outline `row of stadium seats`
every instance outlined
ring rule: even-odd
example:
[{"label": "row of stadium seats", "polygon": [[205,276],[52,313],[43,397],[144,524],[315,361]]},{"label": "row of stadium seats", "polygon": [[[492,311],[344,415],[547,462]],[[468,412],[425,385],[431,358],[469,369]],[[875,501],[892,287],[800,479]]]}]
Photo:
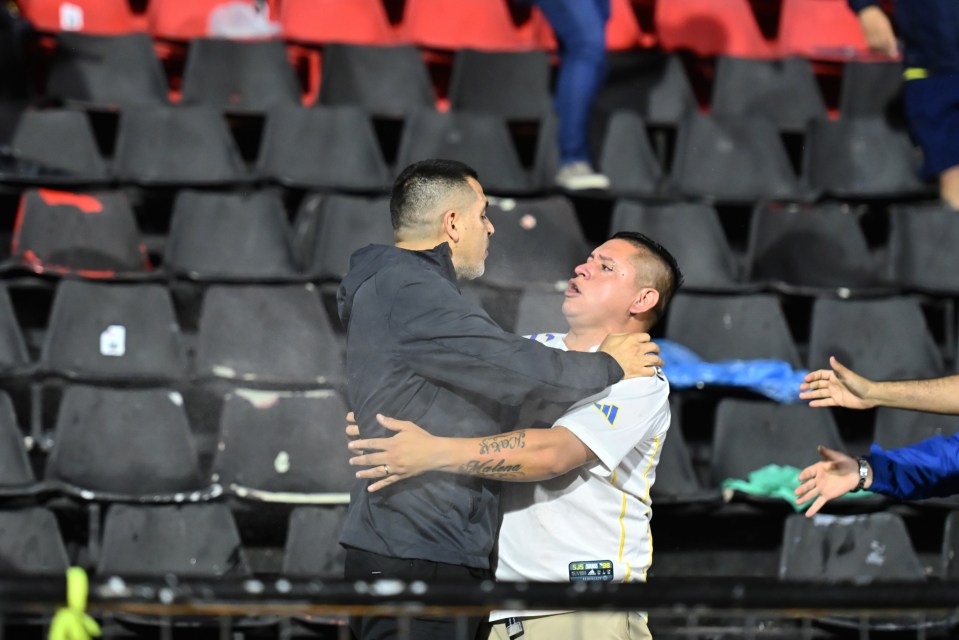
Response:
[{"label": "row of stadium seats", "polygon": [[[346,274],[351,253],[369,243],[390,244],[393,239],[386,196],[308,193],[292,213],[277,190],[221,191],[177,190],[169,213],[138,213],[125,191],[66,192],[43,188],[21,193],[9,259],[0,264],[0,273],[8,278],[23,274],[78,275],[102,279],[177,280],[203,282],[327,282],[340,280]],[[894,204],[887,213],[862,214],[859,207],[833,202],[805,205],[764,202],[754,206],[742,246],[730,238],[715,207],[695,202],[645,202],[620,198],[614,205],[604,237],[623,229],[641,229],[667,246],[684,267],[686,290],[737,293],[768,291],[800,295],[853,295],[916,292],[951,294],[959,292],[954,276],[957,266],[953,247],[959,240],[959,219],[945,207],[925,204]],[[483,285],[510,289],[549,287],[566,280],[590,248],[571,200],[559,195],[536,198],[492,198],[489,215],[496,229]],[[863,227],[887,227],[887,236],[879,240]],[[163,233],[140,232],[143,225]]]},{"label": "row of stadium seats", "polygon": [[[177,314],[171,293],[161,285],[92,283],[70,279],[58,284],[46,326],[29,326],[32,350],[40,353],[32,357],[7,297],[1,296],[4,345],[0,365],[4,376],[30,379],[54,377],[96,383],[151,384],[223,381],[265,388],[342,388],[344,378],[339,335],[313,287],[300,285],[212,286],[203,294],[195,330],[184,312]],[[829,297],[815,298],[802,327],[790,328],[778,297],[767,294],[729,295],[679,293],[665,322],[662,336],[688,347],[706,361],[778,359],[798,370],[805,362],[811,369],[825,366],[832,354],[871,378],[937,377],[946,371],[945,344],[933,337],[918,299],[903,296],[850,300]],[[514,322],[504,325],[522,335],[565,330],[560,311],[563,293],[533,290],[514,296],[488,289],[492,314],[500,317],[513,305]],[[485,293],[471,288],[467,294],[482,299]],[[954,335],[952,326],[943,332],[949,341]],[[498,309],[492,309],[491,298],[499,300]]]},{"label": "row of stadium seats", "polygon": [[[357,104],[377,116],[398,117],[422,108],[445,107],[455,110],[488,112],[512,119],[534,119],[550,111],[552,62],[544,51],[500,52],[458,49],[445,73],[434,72],[420,50],[410,45],[382,46],[331,44],[324,47],[316,73],[302,87],[298,60],[281,41],[241,41],[201,38],[189,42],[181,75],[167,78],[148,35],[136,34],[110,36],[64,33],[56,35],[45,81],[45,95],[87,107],[116,109],[134,105],[165,105],[171,97],[187,104],[206,104],[233,113],[261,113],[273,106],[315,101],[329,105]],[[724,55],[717,58],[714,78],[708,78],[712,96],[708,106],[723,115],[763,115],[787,130],[801,128],[808,119],[825,116],[828,110],[811,61],[797,56],[774,60],[753,57]],[[655,123],[674,123],[696,105],[696,98],[679,55],[650,50],[610,53],[610,77],[598,99],[601,108],[634,108]],[[901,67],[897,62],[849,61],[840,68],[843,74],[839,110],[842,115],[883,115],[902,86]]]},{"label": "row of stadium seats", "polygon": [[[96,541],[96,557],[87,563],[99,576],[161,577],[170,572],[186,578],[245,577],[254,575],[238,528],[228,509],[222,504],[171,506],[117,505],[107,509],[101,539]],[[810,520],[798,514],[785,519],[781,530],[780,579],[825,582],[878,579],[913,582],[929,580],[929,574],[915,550],[902,516],[892,513],[877,513],[850,519]],[[53,512],[39,508],[0,511],[0,561],[12,575],[54,574],[63,572],[69,559],[63,536]],[[335,537],[342,510],[316,507],[298,507],[291,512],[282,561],[275,574],[293,578],[322,578],[335,576],[344,562],[338,548],[323,542]],[[942,534],[943,543],[931,575],[952,580],[959,574],[955,554],[959,536],[959,514],[953,512],[945,521]]]},{"label": "row of stadium seats", "polygon": [[[219,416],[212,429],[192,418],[204,402],[168,387],[126,388],[65,385],[59,392],[53,429],[38,439],[25,439],[8,395],[0,391],[0,500],[39,504],[61,497],[84,503],[117,502],[172,504],[222,500],[278,504],[347,504],[355,469],[349,465],[343,430],[347,406],[336,391],[290,392],[236,388],[219,396],[219,407],[207,399],[203,407]],[[801,469],[814,459],[816,443],[840,451],[868,436],[885,448],[899,447],[931,436],[959,434],[959,420],[954,416],[923,417],[909,411],[879,409],[871,428],[846,441],[831,412],[763,400],[720,398],[708,420],[684,409],[695,404],[679,392],[671,400],[673,422],[657,471],[651,495],[657,506],[695,505],[715,509],[729,501],[775,512],[784,507],[781,495],[723,491],[727,479],[748,479],[753,472],[773,464]],[[829,510],[838,513],[883,509],[889,500],[877,495],[833,504]],[[955,497],[934,500],[934,506],[955,508],[959,502]]]},{"label": "row of stadium seats", "polygon": [[[0,178],[4,184],[53,186],[138,185],[146,187],[209,187],[269,182],[291,187],[368,192],[387,192],[397,170],[420,158],[441,157],[463,160],[476,169],[487,193],[519,196],[554,190],[553,179],[559,160],[554,117],[545,116],[531,141],[533,159],[525,165],[507,123],[498,116],[483,113],[419,111],[406,118],[393,165],[388,164],[370,117],[358,107],[276,107],[268,116],[252,168],[247,165],[224,118],[209,106],[129,108],[121,113],[115,139],[103,142],[113,150],[111,161],[104,158],[85,113],[69,110],[8,110],[6,117],[10,140]],[[759,116],[688,114],[680,121],[670,163],[661,159],[643,119],[632,111],[613,112],[598,154],[598,167],[610,176],[612,195],[707,198],[718,201],[747,203],[762,199],[811,201],[823,196],[846,198],[910,198],[932,194],[932,187],[915,176],[919,159],[906,133],[879,116],[810,120],[798,158],[794,160],[775,125]]]},{"label": "row of stadium seats", "polygon": [[[751,4],[746,0],[693,0],[645,1],[613,0],[611,17],[607,30],[607,48],[615,50],[658,45],[668,50],[687,48],[701,55],[725,54],[762,57],[798,55],[819,59],[843,59],[870,55],[857,21],[843,0],[784,0],[770,12],[768,3]],[[556,49],[556,40],[546,20],[526,3],[509,4],[506,0],[409,0],[389,2],[382,0],[270,0],[260,3],[248,0],[244,3],[253,14],[258,4],[265,5],[261,20],[276,19],[275,25],[262,31],[264,36],[276,35],[289,41],[314,46],[334,42],[387,45],[401,42],[438,50],[470,48],[497,50]],[[210,20],[221,0],[148,0],[142,13],[132,12],[129,0],[19,0],[24,15],[45,32],[76,31],[99,34],[114,34],[145,31],[157,38],[179,41],[208,36],[217,23]],[[388,9],[392,9],[397,21],[391,22]],[[768,33],[764,33],[757,16],[761,17]]]}]

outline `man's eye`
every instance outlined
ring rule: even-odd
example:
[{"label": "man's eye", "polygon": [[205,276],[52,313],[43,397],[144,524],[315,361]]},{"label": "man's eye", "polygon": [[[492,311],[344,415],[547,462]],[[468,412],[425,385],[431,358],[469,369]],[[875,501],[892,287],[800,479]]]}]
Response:
[{"label": "man's eye", "polygon": [[613,271],[613,269],[611,266],[607,265],[602,265],[602,269],[606,271]]}]

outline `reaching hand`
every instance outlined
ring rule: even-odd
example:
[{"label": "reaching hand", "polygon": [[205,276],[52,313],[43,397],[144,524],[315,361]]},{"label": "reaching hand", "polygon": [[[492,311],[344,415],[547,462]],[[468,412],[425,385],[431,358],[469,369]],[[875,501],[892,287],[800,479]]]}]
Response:
[{"label": "reaching hand", "polygon": [[823,407],[836,406],[854,409],[868,409],[876,406],[876,402],[869,399],[871,389],[874,382],[857,374],[843,365],[834,357],[830,357],[831,370],[819,370],[808,373],[805,377],[805,382],[800,385],[800,399],[810,401],[810,407]]},{"label": "reaching hand", "polygon": [[624,371],[624,379],[639,377],[650,377],[656,374],[655,367],[660,367],[664,364],[659,355],[660,349],[656,343],[651,342],[649,334],[645,333],[627,333],[623,334],[609,334],[600,345],[598,350],[607,353],[615,359]]},{"label": "reaching hand", "polygon": [[799,475],[800,485],[795,491],[797,506],[815,498],[814,502],[807,510],[805,516],[812,517],[829,501],[839,497],[855,489],[859,481],[859,465],[856,459],[840,452],[819,445],[818,451],[823,460],[805,468]]},{"label": "reaching hand", "polygon": [[377,480],[368,487],[368,492],[374,492],[407,478],[413,477],[434,468],[431,463],[435,462],[435,453],[430,443],[439,440],[412,422],[387,417],[377,414],[377,421],[386,429],[396,432],[394,436],[387,438],[356,439],[348,445],[351,451],[360,454],[350,459],[350,465],[370,467],[357,472],[355,477]]}]

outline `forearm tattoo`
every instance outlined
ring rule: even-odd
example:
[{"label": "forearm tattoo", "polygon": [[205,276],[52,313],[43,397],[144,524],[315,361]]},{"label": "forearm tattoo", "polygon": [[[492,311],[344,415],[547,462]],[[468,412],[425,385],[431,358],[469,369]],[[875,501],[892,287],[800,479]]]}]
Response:
[{"label": "forearm tattoo", "polygon": [[525,443],[526,431],[522,430],[511,433],[499,435],[482,439],[479,445],[479,455],[487,455],[491,453],[498,453],[505,450],[520,449],[525,448]]},{"label": "forearm tattoo", "polygon": [[505,458],[496,462],[489,460],[473,460],[468,462],[460,467],[460,472],[467,475],[489,477],[500,479],[517,479],[525,477],[526,473],[520,464],[510,465],[506,464]]},{"label": "forearm tattoo", "polygon": [[[461,466],[459,471],[463,474],[501,479],[516,479],[523,478],[526,474],[521,464],[507,464],[505,459],[501,459],[497,462],[493,460],[472,460]],[[509,450],[516,450],[525,448],[526,431],[518,431],[510,434],[504,434],[482,439],[479,444],[478,455],[483,456],[499,453]]]}]

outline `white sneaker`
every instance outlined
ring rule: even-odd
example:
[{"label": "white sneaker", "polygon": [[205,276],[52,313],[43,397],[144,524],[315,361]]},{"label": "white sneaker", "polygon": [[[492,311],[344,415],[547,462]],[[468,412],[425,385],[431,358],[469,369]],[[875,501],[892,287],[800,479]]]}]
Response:
[{"label": "white sneaker", "polygon": [[561,188],[572,191],[593,189],[598,190],[607,190],[610,186],[609,178],[603,174],[596,172],[590,164],[584,161],[579,161],[562,165],[556,175],[555,182]]}]

